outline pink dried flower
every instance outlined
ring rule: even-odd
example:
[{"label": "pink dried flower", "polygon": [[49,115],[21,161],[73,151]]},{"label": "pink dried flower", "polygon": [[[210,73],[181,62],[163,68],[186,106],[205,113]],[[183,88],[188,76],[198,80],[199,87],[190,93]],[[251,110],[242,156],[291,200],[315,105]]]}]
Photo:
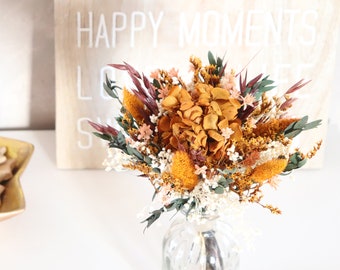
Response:
[{"label": "pink dried flower", "polygon": [[159,77],[159,70],[158,69],[153,71],[150,73],[150,78],[155,79],[157,80]]},{"label": "pink dried flower", "polygon": [[178,69],[172,68],[171,68],[168,73],[171,77],[176,77],[177,79],[179,75],[178,74]]},{"label": "pink dried flower", "polygon": [[195,167],[196,171],[195,169],[195,174],[200,175],[200,174],[204,175],[206,174],[207,166],[205,166],[205,165],[201,167],[196,164],[195,163]]},{"label": "pink dried flower", "polygon": [[138,135],[138,139],[141,140],[149,140],[151,135],[152,135],[152,131],[150,127],[150,125],[146,125],[145,123],[138,129],[140,130],[138,130],[140,134]]},{"label": "pink dried flower", "polygon": [[247,106],[249,106],[253,107],[255,105],[253,104],[256,100],[254,96],[250,94],[247,94],[243,99],[242,97],[243,101],[244,110],[246,110]]},{"label": "pink dried flower", "polygon": [[162,98],[161,99],[166,97],[167,96],[168,96],[169,91],[167,87],[164,87],[157,90],[159,91],[158,98]]},{"label": "pink dried flower", "polygon": [[233,88],[229,90],[231,97],[235,99],[239,99],[240,98],[240,94],[239,90],[235,89],[237,88]]}]

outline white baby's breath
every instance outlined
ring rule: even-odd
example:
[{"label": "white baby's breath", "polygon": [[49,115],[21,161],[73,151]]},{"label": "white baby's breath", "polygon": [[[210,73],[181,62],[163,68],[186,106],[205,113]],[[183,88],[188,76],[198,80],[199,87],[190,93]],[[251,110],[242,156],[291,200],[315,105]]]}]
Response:
[{"label": "white baby's breath", "polygon": [[227,149],[227,153],[229,157],[229,160],[236,162],[239,160],[243,159],[242,158],[236,150],[235,152],[235,145],[233,145]]},{"label": "white baby's breath", "polygon": [[115,148],[108,148],[107,151],[107,156],[103,162],[103,166],[104,166],[106,171],[112,171],[110,170],[119,171],[125,171],[124,165],[130,164],[133,160],[133,158],[129,155],[125,154],[122,150]]},{"label": "white baby's breath", "polygon": [[279,157],[280,156],[285,156],[287,159],[287,155],[289,152],[290,144],[287,144],[285,145],[279,141],[273,141],[268,144],[268,149],[260,152],[260,156],[259,160],[255,163],[256,166],[264,163],[273,159],[275,159]]}]

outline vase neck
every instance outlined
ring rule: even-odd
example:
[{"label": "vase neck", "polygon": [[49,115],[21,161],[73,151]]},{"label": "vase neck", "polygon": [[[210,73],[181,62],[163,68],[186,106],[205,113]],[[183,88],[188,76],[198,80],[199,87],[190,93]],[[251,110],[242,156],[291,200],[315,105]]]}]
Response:
[{"label": "vase neck", "polygon": [[214,230],[216,223],[219,218],[219,216],[217,215],[206,215],[202,214],[204,215],[195,215],[187,216],[187,222],[189,222],[195,229],[196,230],[200,232],[204,232]]}]

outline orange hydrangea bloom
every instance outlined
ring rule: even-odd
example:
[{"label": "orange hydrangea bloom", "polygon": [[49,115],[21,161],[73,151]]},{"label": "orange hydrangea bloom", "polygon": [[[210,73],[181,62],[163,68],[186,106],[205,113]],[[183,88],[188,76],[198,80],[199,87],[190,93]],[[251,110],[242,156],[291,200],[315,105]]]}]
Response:
[{"label": "orange hydrangea bloom", "polygon": [[239,121],[236,119],[238,110],[241,105],[239,101],[231,96],[228,90],[203,83],[196,83],[193,91],[190,91],[178,85],[171,87],[169,92],[162,102],[162,106],[166,110],[167,114],[161,118],[158,124],[159,131],[163,131],[162,138],[167,148],[178,149],[178,145],[183,146],[186,150],[193,149],[204,149],[205,154],[214,156],[214,158],[220,158],[225,155],[224,151],[228,143],[220,134],[222,130],[228,127],[233,130],[233,134],[229,139],[241,139],[242,133]]}]

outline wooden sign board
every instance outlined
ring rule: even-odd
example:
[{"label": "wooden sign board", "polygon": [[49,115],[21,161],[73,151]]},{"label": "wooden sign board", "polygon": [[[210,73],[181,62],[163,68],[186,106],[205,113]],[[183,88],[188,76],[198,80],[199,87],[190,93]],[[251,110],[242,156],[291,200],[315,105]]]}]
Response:
[{"label": "wooden sign board", "polygon": [[[59,168],[102,168],[102,162],[106,155],[105,144],[91,134],[93,130],[88,124],[88,120],[103,123],[113,124],[113,120],[119,109],[112,99],[107,96],[102,86],[106,74],[123,86],[129,82],[123,74],[109,68],[106,64],[127,62],[147,75],[152,69],[178,67],[184,78],[189,66],[189,57],[194,54],[206,62],[208,50],[221,57],[225,55],[229,67],[239,70],[247,66],[249,78],[263,72],[276,81],[279,90],[283,91],[302,78],[312,81],[299,92],[299,100],[296,104],[296,115],[301,117],[308,114],[311,120],[323,119],[323,125],[316,130],[306,133],[301,137],[302,149],[310,149],[315,141],[326,137],[328,104],[331,92],[335,65],[335,53],[340,14],[340,2],[336,0],[289,0],[283,1],[261,0],[188,1],[174,0],[170,2],[155,0],[75,1],[57,0],[55,5],[56,100],[57,104],[56,126],[57,146],[57,164]],[[309,163],[311,167],[321,167],[323,156],[322,151]]]}]

